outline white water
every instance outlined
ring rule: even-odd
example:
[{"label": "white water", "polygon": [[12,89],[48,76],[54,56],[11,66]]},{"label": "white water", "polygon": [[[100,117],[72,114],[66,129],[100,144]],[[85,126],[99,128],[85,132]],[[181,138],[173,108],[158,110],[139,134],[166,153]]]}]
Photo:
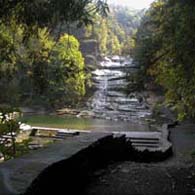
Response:
[{"label": "white water", "polygon": [[97,118],[108,119],[117,121],[118,120],[137,122],[139,122],[147,116],[151,115],[151,111],[147,108],[143,101],[141,102],[139,97],[137,97],[136,93],[128,94],[127,95],[126,90],[128,83],[126,77],[128,72],[129,73],[137,71],[132,67],[132,60],[127,61],[126,58],[123,62],[117,61],[113,61],[107,58],[106,57],[106,61],[100,63],[100,69],[93,71],[93,79],[95,83],[97,90],[91,98],[88,104],[91,110],[96,114]]}]

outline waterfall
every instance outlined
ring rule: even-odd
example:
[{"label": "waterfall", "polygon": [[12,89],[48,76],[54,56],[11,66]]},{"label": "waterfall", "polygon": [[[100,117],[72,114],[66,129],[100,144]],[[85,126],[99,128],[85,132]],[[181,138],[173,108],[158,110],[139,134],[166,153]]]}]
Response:
[{"label": "waterfall", "polygon": [[137,70],[133,67],[131,59],[121,58],[116,56],[111,59],[106,57],[104,61],[100,62],[100,67],[92,72],[93,78],[94,83],[97,90],[93,95],[88,103],[88,104],[97,117],[97,118],[117,120],[130,121],[136,121],[134,120],[140,121],[140,119],[152,114],[142,101],[141,103],[135,93],[127,94],[126,90],[128,86],[127,73],[132,74]]}]

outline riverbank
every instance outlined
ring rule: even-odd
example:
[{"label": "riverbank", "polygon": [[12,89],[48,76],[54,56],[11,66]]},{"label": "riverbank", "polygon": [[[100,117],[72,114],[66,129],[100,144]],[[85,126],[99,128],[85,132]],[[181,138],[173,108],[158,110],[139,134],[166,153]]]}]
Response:
[{"label": "riverbank", "polygon": [[122,195],[158,195],[172,194],[177,195],[191,195],[195,194],[195,158],[193,155],[195,152],[195,124],[189,122],[185,122],[170,130],[170,139],[173,144],[174,153],[172,157],[163,162],[155,163],[146,163],[124,162],[114,164],[109,166],[109,168],[95,173],[94,179],[86,190],[85,195]]}]

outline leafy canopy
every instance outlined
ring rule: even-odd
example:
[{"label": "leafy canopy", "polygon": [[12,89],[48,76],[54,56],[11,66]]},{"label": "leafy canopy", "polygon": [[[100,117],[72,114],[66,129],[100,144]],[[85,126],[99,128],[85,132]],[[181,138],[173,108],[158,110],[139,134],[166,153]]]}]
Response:
[{"label": "leafy canopy", "polygon": [[195,5],[194,1],[157,0],[152,5],[145,17],[137,34],[135,55],[135,59],[140,66],[142,66],[146,73],[147,73],[165,90],[166,96],[166,103],[174,108],[178,113],[178,117],[180,120],[186,117],[191,117],[195,118],[195,46],[194,42],[195,40],[195,14],[194,16]]},{"label": "leafy canopy", "polygon": [[94,13],[98,12],[104,15],[106,15],[108,11],[108,6],[105,0],[30,0],[32,1],[26,0],[16,0],[12,1],[8,0],[0,0],[0,20],[8,21],[9,17],[14,15],[17,22],[25,24],[32,27],[36,25],[36,26],[43,27],[48,26],[46,27],[51,27],[59,22],[68,22],[70,23],[77,22],[80,24],[87,24],[92,22]]}]

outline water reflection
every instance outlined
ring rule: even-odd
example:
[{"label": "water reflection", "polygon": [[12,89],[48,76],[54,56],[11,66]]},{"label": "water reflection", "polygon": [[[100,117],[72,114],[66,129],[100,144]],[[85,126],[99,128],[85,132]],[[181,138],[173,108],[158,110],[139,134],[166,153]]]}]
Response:
[{"label": "water reflection", "polygon": [[88,118],[78,118],[74,116],[68,115],[63,116],[47,115],[28,115],[22,117],[21,121],[31,125],[34,126],[38,126],[56,128],[68,129],[87,130],[102,132],[125,131],[147,131],[152,129],[148,126],[140,123],[133,123],[122,121],[116,121],[100,119],[94,118],[96,119]]}]

